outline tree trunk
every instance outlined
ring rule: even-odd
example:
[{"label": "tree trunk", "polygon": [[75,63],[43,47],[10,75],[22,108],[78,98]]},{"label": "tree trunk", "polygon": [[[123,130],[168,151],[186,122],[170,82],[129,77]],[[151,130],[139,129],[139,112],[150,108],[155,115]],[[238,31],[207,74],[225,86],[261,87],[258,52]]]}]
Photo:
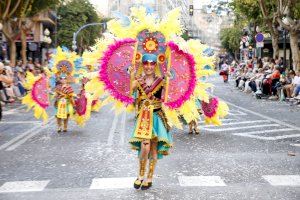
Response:
[{"label": "tree trunk", "polygon": [[291,31],[290,34],[290,41],[292,56],[293,64],[293,68],[295,71],[300,70],[300,59],[298,43],[298,35],[296,31]]},{"label": "tree trunk", "polygon": [[10,61],[13,66],[17,65],[16,64],[16,44],[14,40],[9,40],[10,54]]},{"label": "tree trunk", "polygon": [[273,54],[273,58],[278,57],[279,57],[279,33],[276,27],[274,29],[272,21],[268,20],[267,22],[266,20],[268,28],[270,32],[272,41]]},{"label": "tree trunk", "polygon": [[273,58],[279,57],[279,34],[277,33],[273,33],[271,37],[272,37],[272,41],[273,53]]},{"label": "tree trunk", "polygon": [[239,60],[238,55],[238,51],[240,50],[235,50],[234,54],[235,60]]},{"label": "tree trunk", "polygon": [[26,31],[25,30],[21,30],[21,39],[22,47],[21,51],[22,61],[25,66],[27,63],[27,57],[26,53],[27,47],[26,35]]}]

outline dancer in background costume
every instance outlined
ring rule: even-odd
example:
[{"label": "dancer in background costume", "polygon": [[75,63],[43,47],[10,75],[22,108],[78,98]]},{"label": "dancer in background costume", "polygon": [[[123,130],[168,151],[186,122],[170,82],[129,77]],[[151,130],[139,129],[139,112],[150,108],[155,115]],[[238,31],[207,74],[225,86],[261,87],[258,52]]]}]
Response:
[{"label": "dancer in background costume", "polygon": [[63,77],[60,77],[59,84],[56,86],[55,91],[55,99],[56,97],[55,104],[56,111],[57,127],[57,132],[67,132],[69,118],[73,116],[74,112],[73,105],[74,107],[74,101],[73,96],[74,98],[74,92],[72,88],[67,82],[67,81],[66,77],[61,76]]},{"label": "dancer in background costume", "polygon": [[48,118],[47,109],[50,105],[50,97],[54,92],[55,98],[54,106],[56,110],[55,115],[57,119],[57,132],[67,132],[69,119],[73,119],[78,125],[83,126],[90,116],[91,108],[91,104],[90,95],[86,95],[83,90],[78,95],[75,102],[74,97],[77,97],[70,84],[75,85],[80,82],[82,83],[81,88],[85,85],[87,80],[83,78],[88,74],[88,69],[82,65],[82,58],[75,53],[70,51],[64,47],[58,47],[51,56],[49,63],[49,70],[47,65],[44,69],[46,73],[35,77],[32,73],[27,73],[25,86],[29,93],[23,98],[22,103],[28,106],[29,109],[33,109],[35,118],[42,118],[46,123]]}]

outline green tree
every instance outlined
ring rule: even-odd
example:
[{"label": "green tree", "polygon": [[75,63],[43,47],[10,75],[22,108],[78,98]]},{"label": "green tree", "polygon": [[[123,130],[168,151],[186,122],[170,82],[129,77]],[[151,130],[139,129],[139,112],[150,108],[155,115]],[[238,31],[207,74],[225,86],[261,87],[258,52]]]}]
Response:
[{"label": "green tree", "polygon": [[[81,26],[90,23],[101,22],[101,20],[92,4],[87,0],[72,0],[67,3],[61,5],[58,9],[58,15],[60,19],[58,26],[58,41],[59,45],[63,45],[71,49],[72,43],[73,33],[77,31]],[[95,43],[95,39],[100,36],[101,32],[101,26],[91,26],[82,30],[77,37],[77,43],[79,47],[79,51],[81,52],[85,49],[91,46]]]},{"label": "green tree", "polygon": [[268,0],[264,1],[264,8],[262,11],[262,6],[259,0],[233,0],[231,4],[232,7],[236,16],[237,16],[237,20],[236,21],[241,24],[247,25],[251,22],[254,26],[255,30],[257,25],[258,26],[263,30],[265,30],[270,33],[272,41],[273,54],[273,58],[279,55],[279,44],[278,46],[279,38],[278,23],[273,19],[273,15],[272,14],[276,8],[274,4],[275,0]]},{"label": "green tree", "polygon": [[293,67],[296,71],[300,69],[300,62],[299,41],[299,33],[298,35],[300,28],[300,1],[298,0],[278,0],[277,3],[276,7],[276,11],[274,14],[274,16],[276,20],[280,25],[282,27],[289,32],[290,38],[290,43],[292,54],[293,63]]},{"label": "green tree", "polygon": [[242,35],[242,31],[241,31],[240,27],[232,27],[228,28],[225,28],[221,30],[220,35],[221,45],[222,43],[223,48],[227,49],[231,54],[235,54],[234,55],[237,60],[237,54],[239,50],[240,43],[240,39]]},{"label": "green tree", "polygon": [[22,53],[21,51],[23,62],[26,63],[26,32],[32,29],[32,24],[26,24],[30,21],[39,13],[44,11],[59,3],[59,0],[46,0],[48,1],[40,0],[4,0],[0,2],[0,21],[3,25],[3,33],[8,41],[10,48],[10,58],[12,63],[15,64],[16,56],[16,46],[15,41],[17,36],[21,33],[22,47]]}]

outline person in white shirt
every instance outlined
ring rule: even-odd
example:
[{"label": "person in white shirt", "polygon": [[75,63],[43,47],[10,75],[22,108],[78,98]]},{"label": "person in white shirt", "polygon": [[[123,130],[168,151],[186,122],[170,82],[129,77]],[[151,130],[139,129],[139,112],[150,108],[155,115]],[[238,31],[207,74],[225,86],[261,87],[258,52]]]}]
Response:
[{"label": "person in white shirt", "polygon": [[300,91],[300,70],[297,71],[299,72],[297,72],[295,77],[293,78],[292,85],[294,89],[293,92],[292,97],[297,97],[299,95]]}]

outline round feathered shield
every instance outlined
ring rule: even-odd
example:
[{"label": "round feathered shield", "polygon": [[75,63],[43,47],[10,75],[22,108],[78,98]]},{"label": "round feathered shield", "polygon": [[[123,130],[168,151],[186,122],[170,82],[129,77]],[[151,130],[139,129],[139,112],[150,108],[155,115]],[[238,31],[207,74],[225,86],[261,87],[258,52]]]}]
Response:
[{"label": "round feathered shield", "polygon": [[178,45],[173,42],[169,42],[168,45],[170,49],[170,56],[169,60],[170,70],[171,76],[168,85],[166,101],[165,105],[173,109],[178,108],[185,102],[189,100],[194,91],[196,84],[196,78],[195,63],[194,59],[192,55],[183,51],[179,49]]},{"label": "round feathered shield", "polygon": [[219,103],[217,98],[210,98],[209,102],[207,103],[203,101],[201,102],[201,106],[204,114],[205,116],[210,118],[214,116],[216,114],[218,107],[218,103]]},{"label": "round feathered shield", "polygon": [[86,114],[87,108],[87,97],[86,97],[84,92],[83,92],[81,93],[80,93],[78,98],[75,101],[75,107],[76,113],[80,116],[82,116]]},{"label": "round feathered shield", "polygon": [[32,95],[32,99],[40,106],[45,109],[50,105],[49,99],[48,88],[48,81],[46,77],[44,76],[43,76],[37,80],[34,84],[31,93]]},{"label": "round feathered shield", "polygon": [[136,41],[132,39],[125,39],[123,40],[117,41],[113,44],[109,46],[108,50],[103,54],[100,74],[100,78],[103,82],[106,88],[114,98],[126,104],[130,104],[134,102],[134,100],[131,96],[130,91],[130,74],[128,69],[132,64],[132,60],[135,59],[135,54],[134,56]]}]

